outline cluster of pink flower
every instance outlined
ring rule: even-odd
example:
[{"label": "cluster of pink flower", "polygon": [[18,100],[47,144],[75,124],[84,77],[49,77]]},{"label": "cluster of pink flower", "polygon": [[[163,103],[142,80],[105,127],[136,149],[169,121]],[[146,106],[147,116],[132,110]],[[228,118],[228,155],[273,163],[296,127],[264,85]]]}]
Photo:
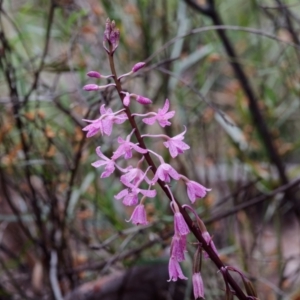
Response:
[{"label": "cluster of pink flower", "polygon": [[[127,206],[136,206],[129,220],[134,224],[147,224],[146,210],[144,204],[146,198],[152,198],[156,196],[156,190],[153,188],[157,182],[162,183],[169,192],[171,199],[171,205],[174,215],[174,234],[171,245],[169,267],[169,281],[176,281],[178,278],[183,279],[187,279],[183,274],[181,269],[179,263],[185,259],[186,245],[186,238],[190,230],[181,213],[178,204],[173,195],[168,185],[172,179],[177,181],[182,180],[186,185],[188,197],[193,204],[197,198],[204,197],[209,189],[196,182],[191,180],[180,174],[169,164],[164,161],[163,157],[154,151],[131,141],[132,135],[137,133],[138,128],[133,128],[132,132],[125,139],[118,137],[118,147],[110,158],[105,156],[101,150],[101,146],[97,147],[96,152],[100,159],[91,164],[96,168],[104,167],[101,178],[109,177],[117,168],[123,175],[119,178],[125,188],[115,195],[115,199],[122,200],[123,204]],[[162,127],[171,125],[169,120],[175,115],[175,111],[169,111],[170,103],[167,98],[163,107],[156,112],[150,112],[146,114],[132,114],[128,108],[131,98],[135,99],[137,103],[144,105],[153,103],[151,100],[143,96],[123,91],[118,89],[124,108],[114,113],[110,107],[106,109],[104,103],[100,108],[100,115],[98,119],[85,121],[89,123],[83,130],[87,132],[87,138],[98,134],[110,136],[112,132],[114,124],[121,124],[130,118],[141,117],[143,122],[148,125],[152,125],[156,122]],[[172,159],[183,153],[190,148],[183,140],[187,129],[184,126],[184,131],[176,136],[172,137],[162,134],[155,135],[147,134],[142,135],[138,133],[141,139],[150,138],[160,138],[164,140],[163,144],[169,151]],[[101,86],[94,84],[87,84],[83,89],[87,91],[96,91],[115,86],[117,89],[117,83],[121,87],[120,80],[124,77],[134,73],[144,67],[145,63],[139,62],[133,66],[131,71],[116,78],[116,74],[104,76],[97,72],[91,71],[86,74],[93,78],[114,78],[115,82]],[[112,56],[117,47],[119,34],[116,31],[114,23],[111,22],[106,25],[104,44],[107,42],[109,47],[104,46],[108,54]],[[151,155],[156,158],[159,164],[152,179],[148,178],[148,171],[152,166],[151,165],[143,172],[142,167],[145,155]],[[199,271],[193,273],[193,282],[195,298],[200,298],[204,296],[203,285],[202,279]],[[138,162],[136,166],[128,165],[125,169],[118,165],[117,160],[122,157],[127,160],[133,157],[133,151],[140,153],[142,157]],[[214,248],[213,242],[207,231],[203,233],[204,240]],[[145,189],[141,188],[142,184],[146,184],[149,188]],[[143,195],[139,202],[139,194]]]}]

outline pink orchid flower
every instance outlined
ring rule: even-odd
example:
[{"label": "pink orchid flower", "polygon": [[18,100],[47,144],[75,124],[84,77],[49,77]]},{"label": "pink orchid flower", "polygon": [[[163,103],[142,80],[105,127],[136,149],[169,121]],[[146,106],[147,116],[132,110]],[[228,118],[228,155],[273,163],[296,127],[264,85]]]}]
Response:
[{"label": "pink orchid flower", "polygon": [[131,221],[133,224],[138,225],[138,224],[142,225],[146,225],[148,224],[146,212],[145,208],[143,204],[140,204],[136,206],[130,218],[127,222]]},{"label": "pink orchid flower", "polygon": [[129,183],[131,182],[127,182],[127,188],[123,190],[113,197],[117,200],[123,199],[123,204],[129,206],[136,205],[138,202],[138,195],[140,192],[143,196],[147,197],[152,198],[156,196],[156,190],[150,190],[140,189],[139,186],[145,178],[148,171],[151,167],[148,167],[146,171],[144,172],[142,177],[134,184]]},{"label": "pink orchid flower", "polygon": [[[205,240],[208,246],[209,245],[210,245],[212,249],[218,257],[219,255],[217,249],[213,241],[211,236],[210,235],[207,231],[206,231],[202,233],[202,235]],[[209,257],[205,251],[205,258],[208,258]]]},{"label": "pink orchid flower", "polygon": [[123,201],[122,201],[124,205],[129,206],[137,205],[138,201],[138,194],[140,193],[144,196],[149,197],[147,198],[152,198],[156,196],[156,190],[149,190],[141,189],[133,185],[131,185],[131,187],[123,190],[113,197],[117,200],[119,200],[123,199]]},{"label": "pink orchid flower", "polygon": [[101,175],[101,178],[105,178],[108,177],[114,172],[115,168],[115,161],[108,158],[102,153],[100,149],[101,148],[100,146],[96,148],[96,152],[97,154],[101,159],[91,164],[92,166],[96,168],[106,165],[105,170]]},{"label": "pink orchid flower", "polygon": [[176,180],[179,180],[180,178],[180,177],[177,171],[170,165],[166,163],[162,163],[157,169],[155,175],[152,180],[152,184],[156,183],[158,179],[159,179],[165,182],[169,183],[171,179],[170,177],[171,177]]},{"label": "pink orchid flower", "polygon": [[162,134],[155,135],[147,134],[142,135],[142,137],[161,138],[163,138],[167,140],[168,141],[164,142],[163,143],[167,149],[168,147],[171,156],[174,158],[179,154],[181,154],[186,150],[190,149],[190,146],[183,142],[184,136],[184,135],[186,132],[186,128],[184,125],[185,130],[181,133],[173,137],[172,138],[166,135]]},{"label": "pink orchid flower", "polygon": [[211,189],[209,189],[194,181],[188,180],[186,183],[187,189],[187,193],[189,198],[192,203],[194,203],[197,198],[202,198],[206,195],[207,191],[211,191]]},{"label": "pink orchid flower", "polygon": [[151,113],[156,115],[154,117],[146,118],[142,119],[143,122],[149,125],[153,125],[155,121],[159,121],[158,122],[162,128],[163,127],[171,125],[171,123],[167,120],[171,118],[175,115],[175,111],[172,111],[168,112],[168,111],[170,104],[168,99],[166,99],[165,103],[162,109],[158,109],[158,113]]},{"label": "pink orchid flower", "polygon": [[190,146],[183,142],[184,136],[184,135],[186,132],[186,128],[184,125],[185,129],[182,133],[181,133],[171,138],[170,138],[165,142],[163,142],[163,143],[167,149],[168,147],[171,156],[174,158],[179,154],[181,154],[186,150],[190,149]]},{"label": "pink orchid flower", "polygon": [[144,172],[139,168],[132,168],[128,170],[128,172],[120,177],[120,181],[126,186],[130,186],[131,183],[135,185],[143,176],[146,182],[149,184],[151,184],[151,182],[147,176],[144,177],[144,176]]},{"label": "pink orchid flower", "polygon": [[162,109],[158,109],[158,111],[157,113],[153,112],[150,112],[146,114],[138,114],[136,113],[131,115],[134,116],[138,116],[143,117],[152,116],[154,117],[144,118],[141,120],[148,125],[153,125],[155,122],[156,121],[161,125],[159,126],[163,127],[171,125],[171,124],[168,120],[174,116],[175,115],[175,111],[172,111],[168,112],[168,111],[170,104],[168,99],[166,99],[165,103]]},{"label": "pink orchid flower", "polygon": [[132,157],[132,149],[142,154],[148,153],[147,152],[147,150],[142,148],[131,142],[130,143],[130,139],[135,129],[127,136],[126,140],[125,140],[120,137],[118,137],[118,142],[120,145],[116,151],[114,153],[112,157],[112,159],[116,160],[118,158],[124,155],[124,159],[128,159]]},{"label": "pink orchid flower", "polygon": [[188,225],[187,225],[183,216],[180,211],[178,206],[170,189],[166,184],[166,187],[169,191],[170,195],[171,193],[172,200],[170,204],[171,207],[174,213],[174,228],[175,234],[180,235],[178,236],[183,236],[187,235],[190,231]]},{"label": "pink orchid flower", "polygon": [[83,131],[87,131],[87,137],[89,137],[93,136],[99,132],[99,130],[102,135],[106,134],[104,135],[110,136],[112,131],[113,124],[121,124],[127,120],[128,119],[125,113],[122,113],[124,109],[121,110],[114,113],[113,112],[111,108],[105,109],[105,104],[103,104],[100,108],[100,114],[101,116],[97,119],[96,120],[92,120],[84,119],[84,121],[91,123],[82,129]]},{"label": "pink orchid flower", "polygon": [[171,256],[174,256],[177,260],[178,262],[186,260],[185,259],[184,253],[186,250],[186,235],[181,236],[177,234],[175,234],[172,239],[171,246],[171,252],[170,250]]}]

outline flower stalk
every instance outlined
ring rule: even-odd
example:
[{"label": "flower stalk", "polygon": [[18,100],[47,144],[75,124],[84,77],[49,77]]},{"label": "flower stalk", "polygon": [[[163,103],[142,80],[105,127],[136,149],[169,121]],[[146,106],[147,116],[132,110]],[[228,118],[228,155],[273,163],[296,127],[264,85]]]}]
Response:
[{"label": "flower stalk", "polygon": [[[89,120],[94,126],[88,127],[90,136],[96,134],[98,125],[101,133],[110,134],[113,123],[119,124],[128,119],[132,129],[131,133],[125,141],[120,137],[118,141],[120,145],[114,154],[111,159],[105,157],[98,147],[98,154],[102,160],[94,163],[95,167],[106,165],[105,172],[100,176],[105,177],[109,175],[113,172],[116,160],[123,155],[125,159],[131,158],[131,151],[134,150],[144,157],[148,165],[147,171],[143,173],[139,168],[141,163],[139,162],[137,168],[132,168],[131,166],[124,170],[126,174],[122,175],[121,182],[127,187],[114,197],[118,200],[123,199],[124,205],[137,205],[129,220],[136,224],[147,224],[146,215],[144,204],[145,197],[155,197],[156,191],[149,188],[157,183],[169,199],[174,215],[174,224],[175,234],[172,241],[169,265],[169,270],[170,280],[187,279],[183,274],[180,267],[179,262],[184,260],[184,252],[187,250],[185,245],[187,233],[191,232],[198,241],[198,250],[201,245],[200,256],[204,250],[208,257],[212,260],[219,270],[224,270],[226,267],[219,258],[217,251],[211,238],[200,218],[196,216],[197,220],[196,225],[189,215],[186,210],[187,206],[182,206],[173,195],[167,183],[173,180],[178,180],[182,179],[187,185],[187,192],[191,202],[194,203],[197,198],[202,198],[210,190],[180,174],[170,165],[164,162],[162,156],[147,148],[143,137],[152,137],[149,135],[142,135],[135,120],[135,116],[145,117],[147,115],[132,114],[130,107],[130,97],[134,97],[138,103],[143,105],[150,104],[151,100],[143,96],[128,93],[123,91],[121,83],[121,78],[136,72],[146,64],[142,63],[137,63],[130,72],[119,76],[117,75],[114,60],[114,53],[118,46],[119,32],[114,23],[107,19],[103,45],[108,55],[109,63],[114,83],[107,85],[116,87],[116,89],[123,107],[121,114],[125,113],[126,117],[117,117],[110,111],[104,111],[97,123]],[[162,109],[159,109],[157,113],[148,113],[147,116],[153,116],[142,120],[145,124],[152,125],[156,120],[162,128],[170,125],[169,119],[174,116],[175,111],[169,111],[169,100],[167,99]],[[153,138],[162,137],[166,139],[165,145],[169,150],[173,158],[190,148],[183,141],[186,128],[184,132],[172,138],[161,135],[152,136]],[[249,298],[227,271],[226,278],[226,285],[229,284],[234,292],[236,297],[242,300],[250,299]],[[203,297],[204,290],[202,278],[199,269],[194,270],[193,278],[195,297]],[[148,190],[141,189],[139,186],[144,179],[150,185]],[[105,124],[99,124],[98,123],[107,118],[106,113],[109,117],[108,121],[109,129],[105,131]],[[153,179],[149,181],[146,175],[150,168],[154,175]],[[151,154],[156,156],[161,164],[157,167],[152,158]],[[131,134],[136,136],[137,144],[130,142]],[[98,89],[98,86],[88,85],[88,90]],[[138,196],[139,192],[143,195],[142,199],[138,205]],[[100,74],[92,73],[93,77],[99,78]]]}]

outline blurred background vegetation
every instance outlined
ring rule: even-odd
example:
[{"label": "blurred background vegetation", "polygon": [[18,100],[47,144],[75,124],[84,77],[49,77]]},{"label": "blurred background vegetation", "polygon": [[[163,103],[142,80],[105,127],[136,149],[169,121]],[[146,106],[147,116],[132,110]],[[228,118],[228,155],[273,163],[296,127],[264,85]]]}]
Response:
[{"label": "blurred background vegetation", "polygon": [[[96,160],[95,148],[100,145],[108,156],[113,150],[113,143],[118,135],[126,136],[130,129],[127,125],[119,126],[110,138],[95,137],[87,140],[82,130],[84,118],[97,118],[101,102],[114,109],[122,107],[116,94],[111,92],[87,93],[81,89],[87,82],[86,71],[94,70],[106,75],[110,73],[106,54],[102,47],[103,32],[106,18],[114,19],[121,32],[120,44],[116,54],[117,74],[127,73],[137,61],[147,61],[147,66],[136,75],[125,82],[126,89],[152,99],[155,112],[168,97],[176,114],[171,127],[165,128],[165,134],[175,135],[183,131],[183,124],[188,128],[186,141],[192,148],[175,162],[157,142],[154,146],[182,173],[212,189],[208,196],[195,204],[200,216],[205,220],[225,263],[244,270],[256,287],[260,299],[299,299],[300,251],[299,217],[300,207],[299,183],[300,125],[300,2],[292,0],[258,0],[196,1],[200,8],[215,4],[210,12],[193,7],[183,1],[119,0],[1,0],[0,5],[0,287],[0,299],[60,299],[83,284],[89,282],[102,287],[104,280],[138,265],[151,265],[167,263],[173,219],[167,199],[162,193],[146,204],[150,226],[134,227],[124,221],[130,217],[132,209],[124,207],[112,197],[122,188],[117,176],[99,180],[99,171],[89,165]],[[224,299],[224,286],[214,265],[205,260],[202,272],[206,291],[206,299]],[[225,38],[235,50],[234,56],[230,52],[216,25],[228,25]],[[190,238],[190,258],[185,266],[185,274],[191,279],[191,260],[195,247]],[[174,189],[182,203],[188,203],[184,187],[178,184]],[[189,298],[191,285],[188,281],[184,297]],[[90,296],[74,296],[73,299],[95,299]],[[242,70],[247,86],[235,68]],[[94,284],[85,288],[96,293]],[[260,119],[252,105],[257,106]],[[251,94],[255,96],[251,105]]]}]

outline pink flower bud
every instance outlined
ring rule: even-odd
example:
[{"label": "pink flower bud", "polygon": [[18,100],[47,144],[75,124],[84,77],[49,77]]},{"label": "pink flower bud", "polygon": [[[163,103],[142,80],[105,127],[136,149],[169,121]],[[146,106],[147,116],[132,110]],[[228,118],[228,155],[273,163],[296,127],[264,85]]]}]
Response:
[{"label": "pink flower bud", "polygon": [[99,72],[93,71],[89,71],[86,75],[93,78],[101,78],[102,76]]},{"label": "pink flower bud", "polygon": [[143,62],[139,62],[137,63],[133,66],[132,71],[133,72],[135,73],[136,72],[142,68],[147,64]]},{"label": "pink flower bud", "polygon": [[129,106],[130,102],[130,94],[128,93],[127,92],[123,100],[124,107],[125,106]]},{"label": "pink flower bud", "polygon": [[119,44],[120,34],[120,33],[119,29],[115,28],[114,27],[110,35],[110,41],[113,46],[113,50],[115,51]]},{"label": "pink flower bud", "polygon": [[95,84],[87,84],[89,85],[85,85],[83,88],[83,90],[88,91],[92,91],[99,90],[99,86]]},{"label": "pink flower bud", "polygon": [[139,95],[136,97],[136,101],[140,103],[141,104],[145,105],[147,104],[151,104],[152,102],[150,99]]}]

